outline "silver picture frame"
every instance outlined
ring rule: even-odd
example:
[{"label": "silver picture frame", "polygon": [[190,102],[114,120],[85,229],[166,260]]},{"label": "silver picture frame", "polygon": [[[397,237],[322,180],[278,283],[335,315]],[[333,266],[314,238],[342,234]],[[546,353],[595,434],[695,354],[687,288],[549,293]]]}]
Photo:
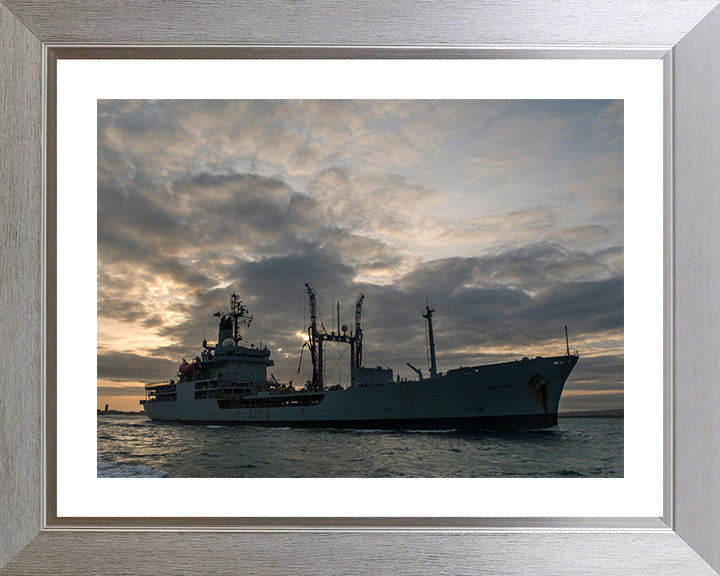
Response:
[{"label": "silver picture frame", "polygon": [[[589,1],[460,0],[451,4],[405,0],[394,3],[309,0],[303,3],[209,0],[203,3],[126,0],[64,1],[0,0],[0,194],[2,198],[0,229],[0,338],[5,354],[0,409],[0,574],[210,574],[214,573],[365,574],[471,573],[476,574],[715,574],[720,567],[720,386],[716,385],[720,343],[713,328],[720,323],[720,268],[716,255],[720,234],[714,215],[719,213],[720,141],[720,9],[718,0],[643,0],[600,3]],[[54,326],[53,258],[54,226],[54,66],[59,58],[176,58],[661,58],[665,73],[665,358],[648,358],[648,362],[665,362],[665,498],[662,518],[398,518],[124,519],[58,519],[55,509],[53,446],[56,432],[52,389]]]}]

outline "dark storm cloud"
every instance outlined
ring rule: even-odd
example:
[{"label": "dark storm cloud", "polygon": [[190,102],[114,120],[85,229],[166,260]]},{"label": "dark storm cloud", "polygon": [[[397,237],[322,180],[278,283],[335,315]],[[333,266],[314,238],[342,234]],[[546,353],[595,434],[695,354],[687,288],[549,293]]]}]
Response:
[{"label": "dark storm cloud", "polygon": [[624,380],[623,376],[624,366],[624,359],[622,355],[613,355],[609,354],[593,357],[581,357],[574,372],[568,389],[584,392],[603,391],[617,391],[624,389]]},{"label": "dark storm cloud", "polygon": [[[145,392],[144,387],[140,386],[127,386],[129,385],[115,386],[99,385],[97,388],[97,392],[98,396],[114,397],[117,396],[125,396],[138,398],[142,398]],[[138,406],[138,410],[140,410],[141,406]]]},{"label": "dark storm cloud", "polygon": [[[280,180],[252,175],[203,175],[173,183],[169,190],[154,190],[140,203],[131,198],[125,203],[116,197],[111,205],[101,205],[102,216],[100,220],[101,258],[108,269],[121,263],[133,267],[131,272],[102,275],[100,314],[130,320],[141,319],[143,314],[150,313],[142,303],[130,303],[123,295],[128,286],[144,276],[166,278],[174,283],[183,285],[198,297],[227,279],[242,293],[263,295],[269,306],[271,297],[280,302],[288,301],[286,290],[292,285],[302,296],[305,282],[313,278],[320,285],[338,285],[338,290],[352,282],[355,265],[369,257],[371,267],[391,267],[399,260],[391,248],[377,240],[355,236],[352,232],[331,226],[322,220],[322,212],[314,199],[294,192]],[[177,203],[180,211],[198,214],[186,218],[177,213],[154,220],[153,213],[174,210]],[[184,330],[182,326],[166,326],[158,332],[164,335]],[[158,315],[154,314],[144,325],[158,325]],[[130,234],[123,229],[131,222],[135,230]],[[198,255],[194,262],[188,262],[188,252]],[[336,250],[343,247],[345,262]],[[120,294],[112,298],[113,286]],[[254,255],[252,260],[247,260],[248,251]]]},{"label": "dark storm cloud", "polygon": [[190,239],[200,235],[207,248],[238,245],[246,250],[259,252],[267,256],[285,252],[297,239],[322,233],[321,214],[315,200],[305,195],[294,192],[286,183],[277,179],[248,174],[217,176],[204,174],[190,180],[176,183],[173,187],[173,194],[188,207],[189,218],[196,219],[198,228]]},{"label": "dark storm cloud", "polygon": [[172,374],[177,367],[175,363],[162,358],[153,358],[129,353],[109,352],[98,354],[98,378],[106,380],[127,381],[145,381],[165,379],[169,373]]},{"label": "dark storm cloud", "polygon": [[126,299],[116,295],[112,289],[113,281],[106,278],[103,287],[98,289],[98,315],[102,317],[117,319],[126,322],[142,321],[144,323],[147,319],[147,311],[143,303],[132,299]]},{"label": "dark storm cloud", "polygon": [[519,287],[531,293],[566,279],[578,280],[606,278],[616,273],[606,262],[608,251],[590,252],[568,249],[559,244],[542,241],[528,244],[516,249],[506,249],[496,248],[494,252],[481,256],[461,258],[447,258],[428,262],[418,267],[399,281],[405,285],[444,294],[451,293],[466,285],[488,286],[497,285]]},{"label": "dark storm cloud", "polygon": [[[164,326],[157,332],[165,336],[182,335],[189,348],[194,348],[199,342],[199,329],[203,326],[208,340],[214,341],[217,336],[215,319],[210,317],[213,312],[227,308],[228,294],[236,290],[257,318],[251,330],[254,339],[264,339],[264,328],[267,321],[270,337],[291,335],[293,345],[297,341],[296,332],[307,327],[303,312],[307,300],[305,282],[312,281],[323,287],[333,287],[339,293],[350,286],[353,270],[345,265],[333,251],[310,243],[300,243],[289,255],[272,257],[252,262],[238,260],[225,272],[236,280],[225,289],[216,289],[207,292],[187,315],[187,320],[175,325]],[[179,347],[170,349],[177,352]],[[156,348],[155,353],[162,351]]]},{"label": "dark storm cloud", "polygon": [[100,123],[113,126],[142,134],[149,132],[162,133],[174,132],[178,129],[178,125],[169,111],[161,102],[145,102],[129,100],[98,100],[98,118]]},{"label": "dark storm cloud", "polygon": [[624,395],[621,391],[617,393],[589,394],[564,394],[561,398],[559,408],[559,412],[578,411],[615,410],[624,408]]},{"label": "dark storm cloud", "polygon": [[554,323],[572,322],[575,330],[582,332],[619,329],[623,326],[623,310],[624,284],[622,275],[599,279],[565,282],[555,279],[563,273],[571,278],[579,269],[596,268],[607,273],[607,268],[591,254],[575,254],[568,258],[565,250],[551,249],[543,245],[486,257],[468,258],[452,258],[429,262],[418,267],[395,284],[406,293],[429,298],[443,307],[445,315],[451,318],[465,319],[465,323],[486,325],[489,329],[503,329],[548,337],[544,327]]},{"label": "dark storm cloud", "polygon": [[576,329],[585,332],[621,329],[624,321],[624,280],[622,275],[605,280],[556,284],[522,311],[523,317],[528,321],[546,322],[550,317],[560,320],[575,321]]},{"label": "dark storm cloud", "polygon": [[320,286],[339,287],[345,288],[351,283],[354,270],[349,266],[343,263],[340,257],[332,248],[305,242],[295,246],[292,252],[284,256],[271,257],[258,261],[238,263],[235,269],[240,282],[250,293],[261,295],[263,299],[280,299],[287,294],[288,288],[294,286],[302,287],[306,281],[311,279]]},{"label": "dark storm cloud", "polygon": [[281,180],[251,174],[215,175],[202,174],[186,179],[180,179],[164,187],[149,187],[127,196],[112,194],[99,200],[99,235],[103,256],[111,261],[122,260],[132,263],[136,257],[141,264],[150,261],[159,273],[167,273],[188,284],[205,284],[201,278],[185,276],[198,267],[178,267],[177,258],[184,254],[192,253],[210,256],[232,248],[269,254],[284,253],[299,237],[321,235],[326,231],[322,224],[321,210],[314,199],[294,192]]},{"label": "dark storm cloud", "polygon": [[[100,309],[101,313],[125,319],[142,319],[145,327],[158,327],[157,334],[191,343],[191,347],[199,342],[198,317],[211,341],[217,336],[209,313],[224,306],[230,290],[237,290],[259,316],[253,332],[263,334],[264,321],[280,347],[296,349],[295,332],[308,326],[302,315],[306,299],[304,283],[310,281],[316,286],[323,313],[327,317],[335,298],[343,301],[343,321],[350,323],[353,311],[347,309],[360,291],[366,293],[365,318],[369,339],[366,349],[386,363],[403,366],[408,359],[418,362],[424,351],[424,326],[419,314],[427,298],[438,310],[436,333],[445,361],[465,365],[494,358],[478,350],[470,354],[461,351],[474,339],[478,348],[489,341],[529,343],[559,335],[563,321],[569,323],[576,333],[622,328],[622,277],[591,281],[557,283],[553,281],[562,268],[572,277],[574,270],[607,269],[589,253],[570,253],[560,246],[543,243],[483,257],[443,259],[421,263],[393,285],[382,287],[354,282],[357,267],[348,256],[353,250],[336,251],[332,237],[352,237],[351,233],[325,227],[318,220],[312,235],[319,238],[315,241],[297,238],[287,214],[287,207],[266,202],[258,207],[257,218],[249,228],[257,231],[270,224],[289,223],[278,235],[288,234],[295,242],[275,242],[278,255],[249,260],[231,254],[222,267],[209,261],[199,264],[207,271],[204,275],[172,260],[145,258],[146,271],[171,277],[175,282],[187,284],[199,298],[197,305],[177,308],[188,320],[177,324],[163,325],[162,317],[126,300],[106,299]],[[203,177],[193,182],[211,190],[247,179]],[[155,348],[154,353],[186,353],[187,346]],[[212,289],[213,284],[224,277],[233,280],[226,290]],[[144,371],[139,365],[125,377],[136,380]],[[374,240],[371,244],[383,254],[383,244]],[[474,335],[457,328],[459,324],[475,330]],[[283,188],[275,181],[270,186],[277,190]],[[165,378],[175,370],[166,370]]]}]

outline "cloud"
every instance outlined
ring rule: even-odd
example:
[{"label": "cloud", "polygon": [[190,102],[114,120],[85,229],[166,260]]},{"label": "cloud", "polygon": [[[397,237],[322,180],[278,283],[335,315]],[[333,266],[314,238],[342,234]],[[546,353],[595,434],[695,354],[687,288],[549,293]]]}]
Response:
[{"label": "cloud", "polygon": [[140,398],[144,396],[144,387],[140,386],[119,386],[98,385],[97,390],[98,397],[125,397]]},{"label": "cloud", "polygon": [[117,352],[98,353],[98,379],[124,381],[138,381],[137,375],[142,375],[141,381],[164,380],[169,373],[173,375],[177,368],[176,363],[162,358],[155,358],[143,356],[136,354]]}]

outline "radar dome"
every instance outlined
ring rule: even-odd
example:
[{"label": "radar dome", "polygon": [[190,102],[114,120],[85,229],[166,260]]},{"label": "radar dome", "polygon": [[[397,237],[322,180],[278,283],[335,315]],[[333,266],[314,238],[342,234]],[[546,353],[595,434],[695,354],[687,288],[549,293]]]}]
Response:
[{"label": "radar dome", "polygon": [[224,347],[233,347],[236,345],[235,342],[232,338],[227,338],[223,340],[221,346]]}]

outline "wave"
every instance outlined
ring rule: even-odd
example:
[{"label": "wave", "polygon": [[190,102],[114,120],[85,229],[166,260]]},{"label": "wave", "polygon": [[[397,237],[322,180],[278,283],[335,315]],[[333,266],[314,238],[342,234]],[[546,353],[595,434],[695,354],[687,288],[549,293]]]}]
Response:
[{"label": "wave", "polygon": [[98,423],[98,427],[113,428],[146,428],[152,421],[148,420],[139,422],[125,421],[110,420],[108,421],[102,421]]},{"label": "wave", "polygon": [[164,478],[169,477],[169,473],[163,470],[159,470],[145,465],[125,466],[118,462],[97,462],[97,478]]},{"label": "wave", "polygon": [[432,429],[422,430],[403,428],[375,429],[368,428],[325,428],[316,430],[327,431],[338,433],[353,434],[380,434],[384,435],[401,434],[450,434],[457,433],[459,429]]},{"label": "wave", "polygon": [[432,430],[402,430],[405,432],[412,434],[442,434],[455,433],[459,431],[456,429],[436,429]]}]

